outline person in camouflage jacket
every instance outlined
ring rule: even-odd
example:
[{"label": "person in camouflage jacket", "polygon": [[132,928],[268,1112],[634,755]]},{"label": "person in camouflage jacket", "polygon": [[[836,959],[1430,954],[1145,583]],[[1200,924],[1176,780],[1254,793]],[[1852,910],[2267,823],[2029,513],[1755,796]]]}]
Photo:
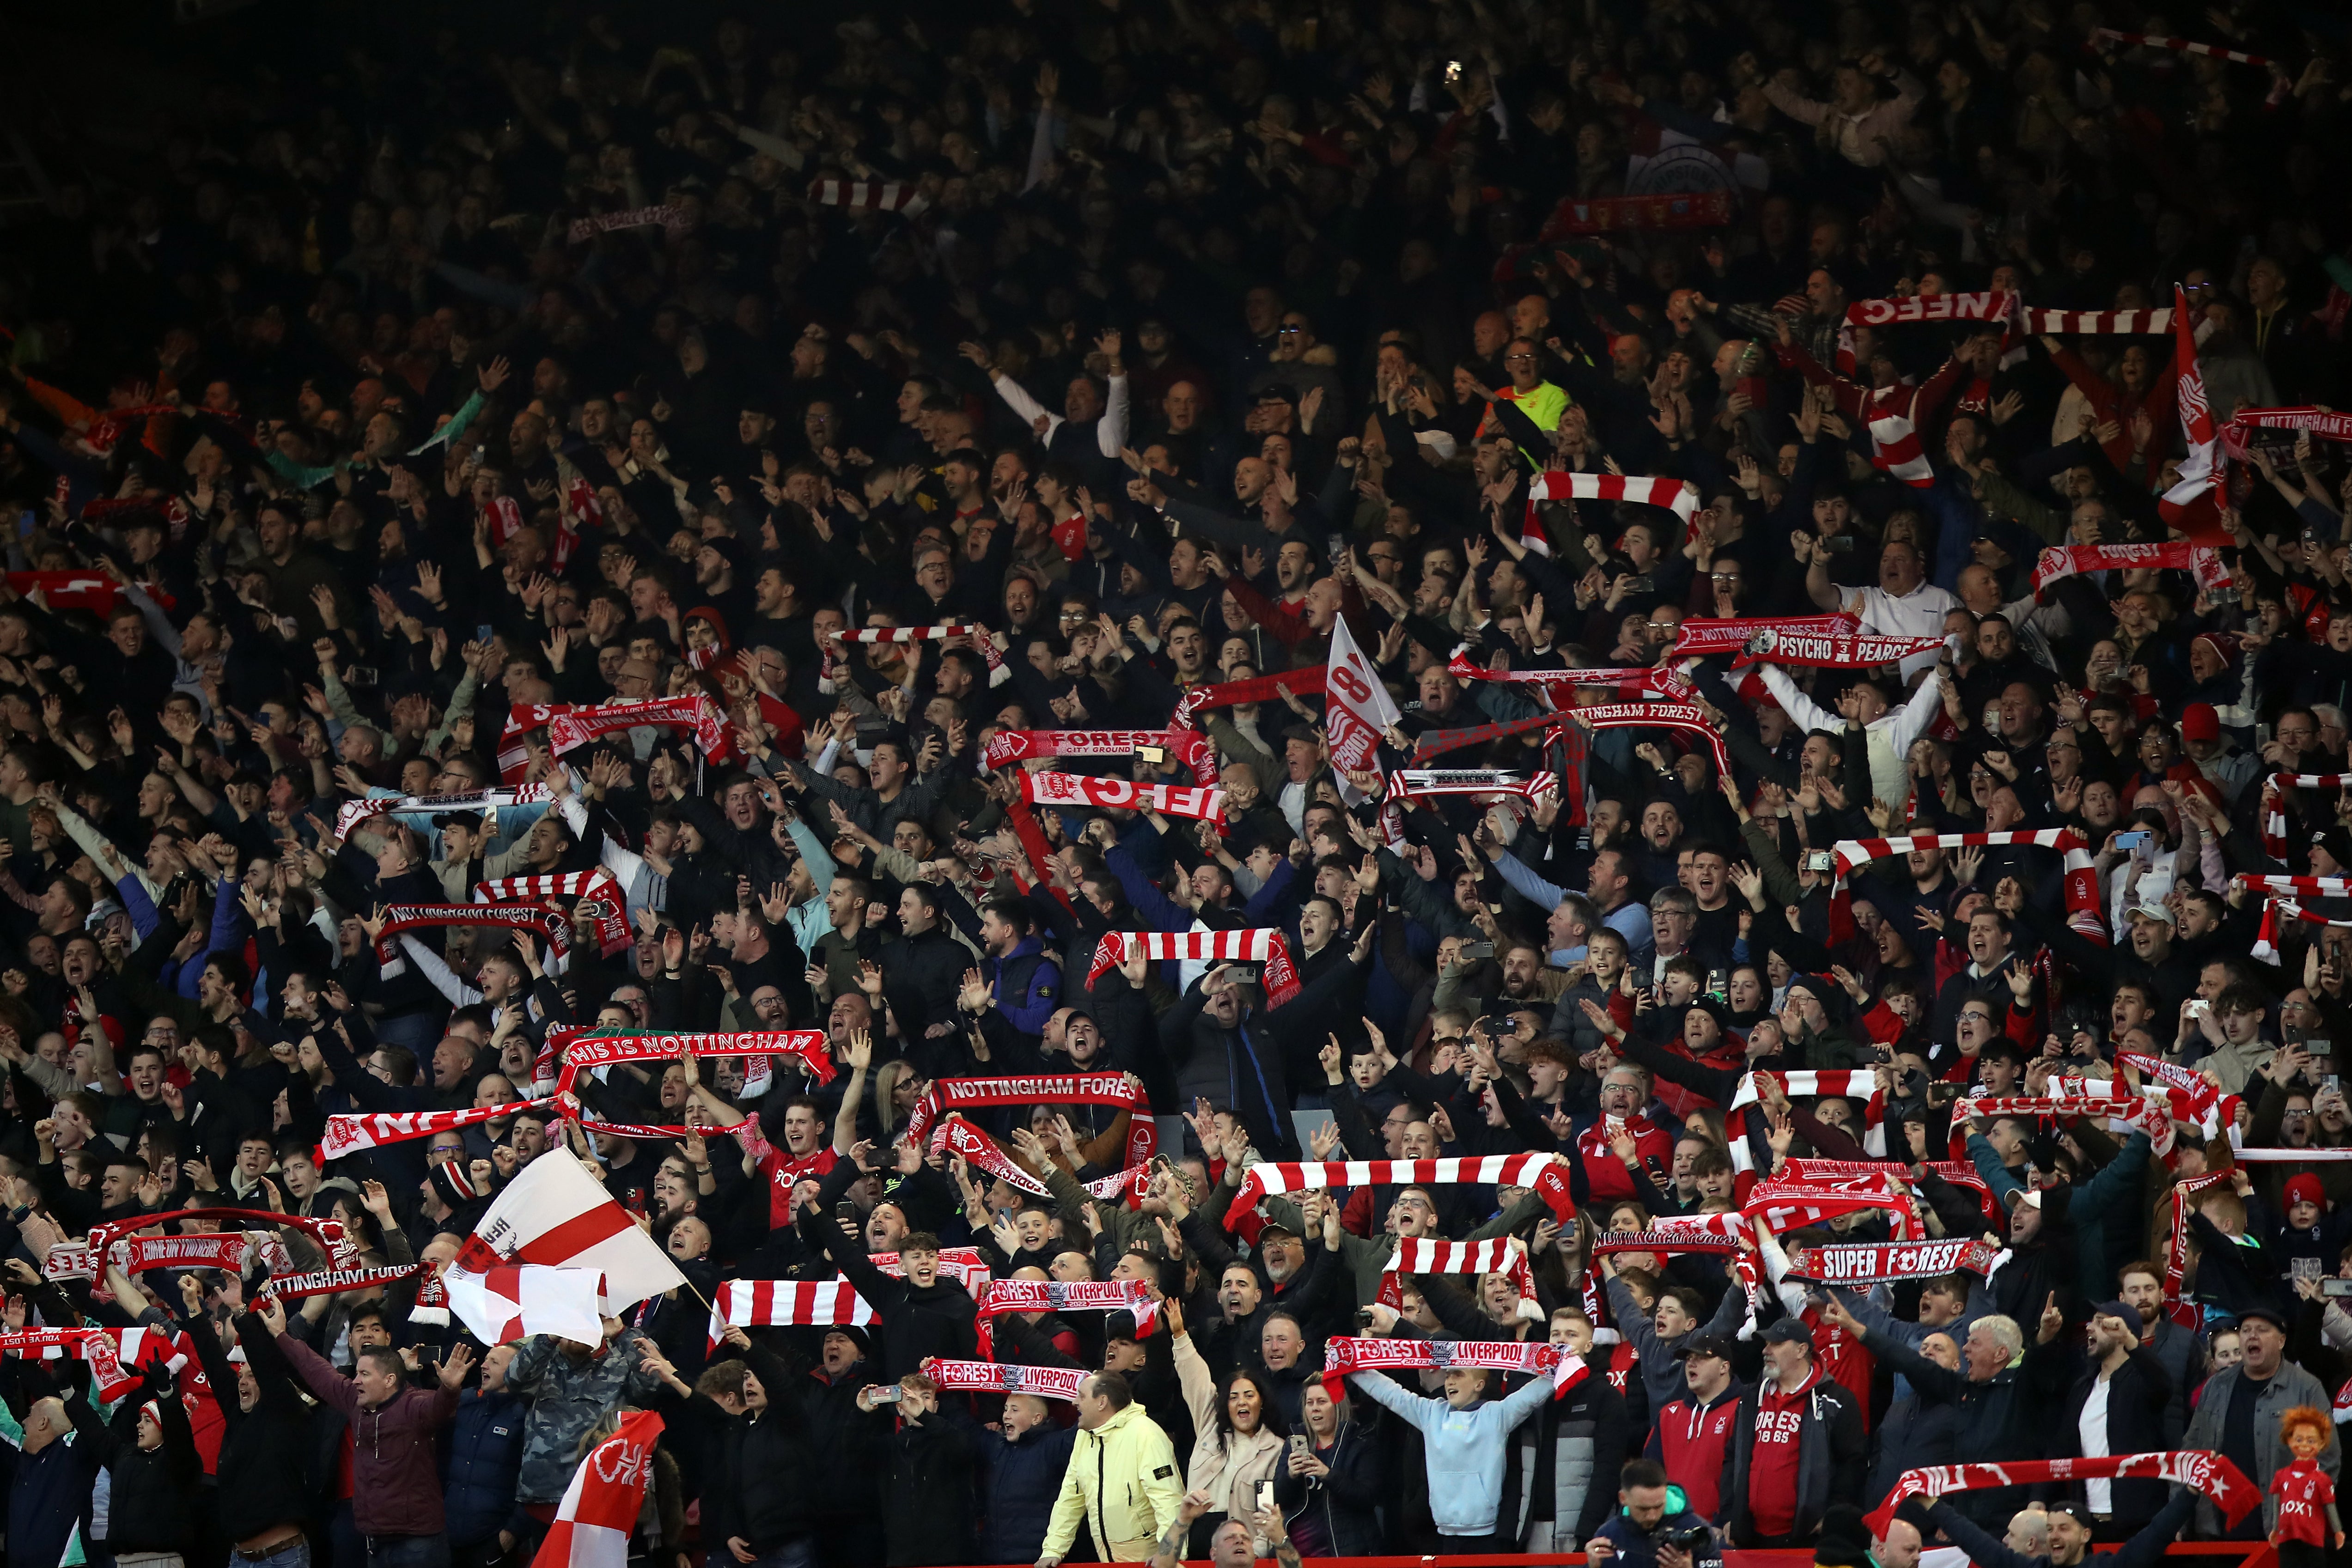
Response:
[{"label": "person in camouflage jacket", "polygon": [[579,1464],[580,1438],[624,1402],[643,1403],[661,1385],[658,1378],[642,1368],[642,1355],[655,1349],[650,1338],[607,1317],[604,1343],[592,1347],[548,1334],[523,1339],[507,1374],[507,1387],[529,1401],[517,1499],[525,1506],[558,1503]]}]

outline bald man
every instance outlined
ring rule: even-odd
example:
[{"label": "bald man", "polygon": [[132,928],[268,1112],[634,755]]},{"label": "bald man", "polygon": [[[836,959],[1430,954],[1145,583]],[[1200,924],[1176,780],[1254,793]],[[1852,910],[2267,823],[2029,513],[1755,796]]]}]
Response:
[{"label": "bald man", "polygon": [[[70,1406],[55,1396],[37,1400],[27,1412],[10,1490],[6,1525],[9,1560],[16,1563],[44,1563],[61,1562],[112,1440],[106,1427],[82,1396],[76,1394]],[[79,1438],[70,1444],[58,1440],[77,1431]]]}]

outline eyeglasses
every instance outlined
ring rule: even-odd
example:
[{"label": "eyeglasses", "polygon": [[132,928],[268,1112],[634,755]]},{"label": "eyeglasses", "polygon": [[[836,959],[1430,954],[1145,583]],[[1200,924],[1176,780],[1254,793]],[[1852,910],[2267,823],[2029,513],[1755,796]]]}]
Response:
[{"label": "eyeglasses", "polygon": [[1531,353],[1521,353],[1505,356],[1505,363],[1534,363],[1537,357]]}]

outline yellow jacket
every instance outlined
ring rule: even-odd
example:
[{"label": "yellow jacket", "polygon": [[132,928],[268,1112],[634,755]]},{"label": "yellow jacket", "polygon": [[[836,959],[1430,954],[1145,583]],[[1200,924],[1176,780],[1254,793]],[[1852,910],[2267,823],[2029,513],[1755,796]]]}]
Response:
[{"label": "yellow jacket", "polygon": [[1079,1430],[1043,1545],[1044,1554],[1065,1557],[1072,1547],[1080,1521],[1087,1522],[1098,1552],[1108,1559],[1115,1546],[1154,1542],[1176,1521],[1184,1487],[1171,1440],[1139,1405],[1129,1404],[1096,1428]]}]

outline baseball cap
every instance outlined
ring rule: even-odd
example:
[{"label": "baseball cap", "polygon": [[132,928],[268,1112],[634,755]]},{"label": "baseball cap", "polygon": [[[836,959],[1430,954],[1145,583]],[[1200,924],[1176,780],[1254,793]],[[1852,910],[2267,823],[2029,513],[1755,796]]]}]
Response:
[{"label": "baseball cap", "polygon": [[1699,1332],[1686,1335],[1675,1347],[1672,1354],[1679,1360],[1696,1356],[1710,1356],[1728,1362],[1732,1355],[1732,1343],[1727,1336],[1716,1333]]},{"label": "baseball cap", "polygon": [[2237,1316],[2241,1324],[2249,1320],[2261,1319],[2268,1322],[2284,1333],[2288,1329],[2288,1323],[2285,1315],[2275,1307],[2261,1302],[2242,1308]]},{"label": "baseball cap", "polygon": [[2186,741],[2214,741],[2220,738],[2220,724],[2217,708],[2210,703],[2199,702],[2187,705],[2182,710],[2179,724],[2180,736]]},{"label": "baseball cap", "polygon": [[2174,916],[2168,907],[2159,903],[2146,903],[2134,905],[2131,911],[2131,918],[2143,918],[2161,923],[2168,926],[2175,925]]},{"label": "baseball cap", "polygon": [[1799,1318],[1784,1317],[1776,1321],[1764,1333],[1765,1343],[1798,1343],[1811,1349],[1813,1345],[1813,1338],[1810,1327]]},{"label": "baseball cap", "polygon": [[2139,1322],[2139,1315],[2137,1310],[2120,1300],[2111,1300],[2098,1304],[2095,1309],[2095,1315],[2115,1317],[2137,1328]]}]

